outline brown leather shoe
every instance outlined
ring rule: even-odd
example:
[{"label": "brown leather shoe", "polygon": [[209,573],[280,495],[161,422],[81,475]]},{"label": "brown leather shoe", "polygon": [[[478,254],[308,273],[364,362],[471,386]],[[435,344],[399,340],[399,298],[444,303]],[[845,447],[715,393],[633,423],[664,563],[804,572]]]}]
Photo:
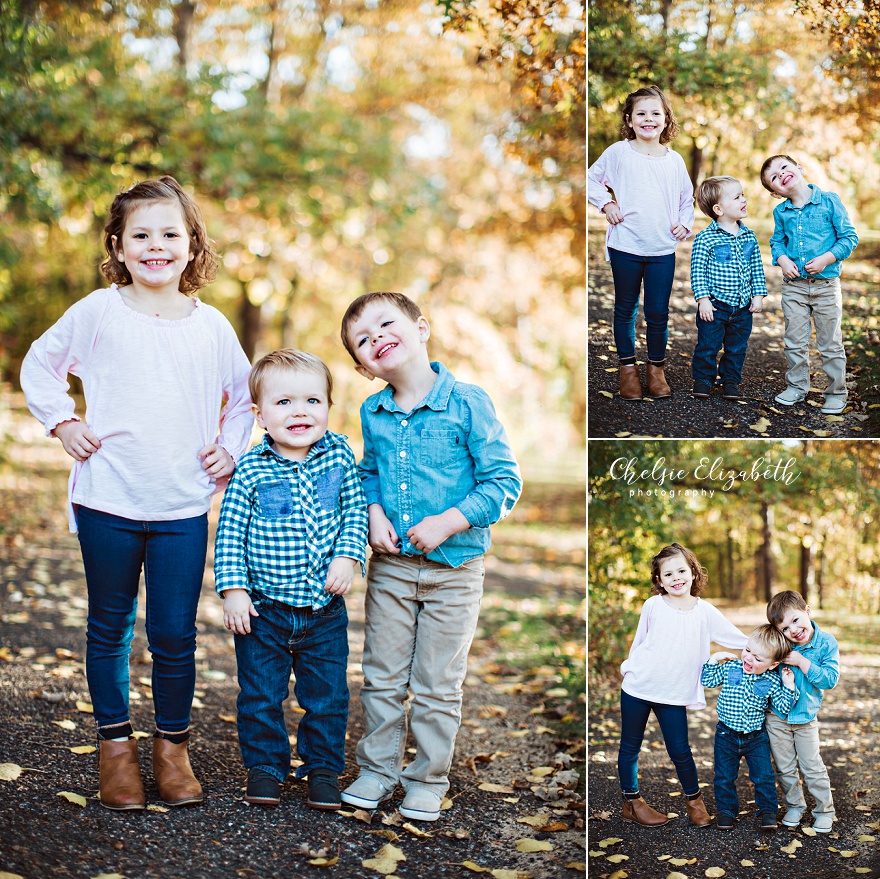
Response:
[{"label": "brown leather shoe", "polygon": [[713,818],[709,815],[707,810],[701,792],[698,797],[692,800],[686,800],[686,805],[688,817],[692,825],[699,827],[709,826],[713,822]]},{"label": "brown leather shoe", "polygon": [[623,816],[624,820],[631,821],[646,826],[662,826],[670,820],[667,816],[655,810],[648,805],[643,798],[639,797],[635,799],[625,799],[623,809]]},{"label": "brown leather shoe", "polygon": [[140,773],[136,738],[121,742],[102,740],[99,744],[99,795],[101,804],[108,809],[119,810],[143,810],[146,805],[145,793]]},{"label": "brown leather shoe", "polygon": [[639,377],[637,364],[632,365],[620,366],[619,371],[619,385],[621,398],[625,400],[642,400],[642,390]]},{"label": "brown leather shoe", "polygon": [[202,787],[193,774],[188,754],[188,741],[176,744],[162,738],[153,738],[153,770],[160,797],[167,805],[174,806],[201,803],[204,799]]},{"label": "brown leather shoe", "polygon": [[647,366],[646,377],[647,391],[649,396],[656,398],[670,397],[672,393],[671,389],[665,380],[664,366],[658,366],[649,363]]}]

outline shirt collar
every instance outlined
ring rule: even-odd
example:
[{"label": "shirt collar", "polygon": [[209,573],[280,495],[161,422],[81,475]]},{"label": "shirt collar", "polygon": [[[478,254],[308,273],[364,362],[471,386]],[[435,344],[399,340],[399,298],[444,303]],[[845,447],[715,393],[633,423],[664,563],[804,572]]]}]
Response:
[{"label": "shirt collar", "polygon": [[[809,200],[804,204],[816,204],[820,203],[822,195],[822,190],[817,185],[810,183],[808,185],[811,190],[811,195]],[[782,205],[782,209],[801,210],[802,208],[799,209],[794,207],[790,199],[786,199]]]},{"label": "shirt collar", "polygon": [[[430,392],[413,409],[424,407],[437,411],[444,411],[448,406],[449,401],[455,382],[455,378],[443,364],[432,360],[430,364],[432,369],[438,376]],[[368,401],[368,410],[374,414],[380,407],[390,412],[399,412],[403,411],[394,399],[392,385],[388,384],[385,388]]]},{"label": "shirt collar", "polygon": [[328,430],[312,447],[309,451],[305,459],[301,462],[296,462],[284,457],[275,449],[268,432],[264,433],[260,446],[258,448],[258,454],[265,456],[270,456],[287,463],[292,464],[301,464],[308,461],[337,443],[339,439],[338,435],[332,433]]}]

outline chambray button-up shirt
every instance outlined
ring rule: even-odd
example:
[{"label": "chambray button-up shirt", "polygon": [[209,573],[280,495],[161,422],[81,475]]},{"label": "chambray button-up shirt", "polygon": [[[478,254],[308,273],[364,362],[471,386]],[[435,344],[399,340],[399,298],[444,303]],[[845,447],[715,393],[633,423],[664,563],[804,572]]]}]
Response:
[{"label": "chambray button-up shirt", "polygon": [[799,696],[797,689],[790,690],[783,685],[779,674],[774,668],[759,675],[745,674],[741,659],[723,664],[707,662],[702,667],[701,684],[706,687],[721,687],[717,702],[718,719],[731,729],[745,733],[757,731],[763,726],[768,703],[782,711],[789,711]]},{"label": "chambray button-up shirt", "polygon": [[276,453],[268,434],[240,460],[221,504],[214,556],[216,589],[219,594],[230,588],[243,588],[296,607],[310,606],[317,611],[335,597],[325,589],[327,568],[334,558],[342,556],[364,563],[368,529],[366,503],[354,455],[343,436],[328,431],[310,450],[303,462],[292,461]]},{"label": "chambray button-up shirt", "polygon": [[757,237],[753,231],[740,222],[740,234],[734,235],[721,228],[715,220],[708,227],[696,235],[693,245],[691,261],[691,286],[696,300],[709,296],[735,308],[747,307],[755,295],[767,295],[765,276]]},{"label": "chambray button-up shirt", "polygon": [[800,694],[797,702],[787,713],[772,706],[774,712],[784,720],[793,725],[808,723],[816,718],[823,699],[823,691],[834,688],[839,678],[839,650],[836,638],[821,629],[812,621],[814,635],[805,646],[791,644],[792,650],[800,653],[810,660],[810,667],[806,674],[797,667],[791,667],[795,677],[795,684]]},{"label": "chambray button-up shirt", "polygon": [[407,531],[427,516],[437,515],[452,507],[459,509],[472,527],[454,535],[428,554],[427,558],[455,568],[484,553],[490,546],[489,526],[508,515],[523,489],[519,468],[490,398],[480,387],[460,382],[439,362],[430,363],[438,378],[428,395],[409,412],[404,412],[394,399],[392,385],[369,397],[360,408],[365,452],[359,467],[368,504],[379,503],[399,536],[402,555],[424,555],[407,540]]},{"label": "chambray button-up shirt", "polygon": [[[818,278],[825,279],[839,277],[843,260],[850,256],[859,242],[857,233],[840,198],[836,194],[822,191],[817,185],[809,184],[812,193],[809,201],[801,208],[796,208],[788,198],[773,210],[775,228],[770,240],[772,263],[776,264],[780,255],[786,255],[797,265],[801,278]],[[806,262],[829,251],[835,256],[836,261],[817,274],[810,276],[804,268]]]}]

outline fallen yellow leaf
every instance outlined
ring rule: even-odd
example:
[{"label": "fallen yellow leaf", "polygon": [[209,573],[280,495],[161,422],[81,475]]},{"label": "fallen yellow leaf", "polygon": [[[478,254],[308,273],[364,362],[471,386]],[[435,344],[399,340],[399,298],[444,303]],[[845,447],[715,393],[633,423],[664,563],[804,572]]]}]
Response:
[{"label": "fallen yellow leaf", "polygon": [[94,746],[88,745],[73,747],[69,749],[72,753],[77,754],[88,754],[93,753],[98,749]]},{"label": "fallen yellow leaf", "polygon": [[839,852],[842,858],[852,858],[858,856],[859,853],[857,851],[847,850],[843,850]]},{"label": "fallen yellow leaf", "polygon": [[18,779],[22,771],[22,767],[12,763],[2,763],[0,766],[0,780],[7,781],[12,781]]},{"label": "fallen yellow leaf", "polygon": [[674,872],[669,873],[666,879],[688,879],[688,877],[684,874],[676,871],[672,871]]},{"label": "fallen yellow leaf", "polygon": [[91,878],[93,879],[127,879],[122,874],[116,873],[109,874],[100,874],[97,876]]},{"label": "fallen yellow leaf", "polygon": [[813,837],[817,835],[817,831],[810,827],[802,827],[802,834]]},{"label": "fallen yellow leaf", "polygon": [[754,862],[751,862],[753,861],[746,859],[744,859],[740,861],[741,866],[748,867],[754,866]]},{"label": "fallen yellow leaf", "polygon": [[89,714],[93,714],[93,708],[92,704],[81,700],[77,700],[76,704],[76,708],[81,712]]},{"label": "fallen yellow leaf", "polygon": [[615,434],[616,437],[621,438],[628,437],[632,435],[631,432],[626,431],[622,431]]},{"label": "fallen yellow leaf", "polygon": [[613,394],[607,391],[600,391],[599,394],[606,397],[610,399],[614,396]]},{"label": "fallen yellow leaf", "polygon": [[875,841],[875,837],[871,835],[863,834],[858,837],[858,842],[871,842]]},{"label": "fallen yellow leaf", "polygon": [[76,724],[72,721],[68,719],[58,721],[50,721],[54,724],[65,730],[72,731],[77,729]]},{"label": "fallen yellow leaf", "polygon": [[539,813],[537,814],[516,819],[518,823],[523,823],[535,828],[540,828],[545,826],[550,820],[552,816],[548,813]]},{"label": "fallen yellow leaf", "polygon": [[63,791],[56,794],[74,804],[85,807],[87,803],[86,798],[78,794],[66,791]]},{"label": "fallen yellow leaf", "polygon": [[565,865],[565,869],[570,869],[577,870],[581,872],[586,872],[586,864],[582,862],[571,862]]},{"label": "fallen yellow leaf", "polygon": [[540,766],[542,767],[537,767],[531,770],[529,774],[533,776],[541,778],[554,773],[555,771],[555,767],[545,766]]},{"label": "fallen yellow leaf", "polygon": [[523,871],[504,869],[491,869],[489,874],[495,878],[493,879],[532,879],[532,874]]},{"label": "fallen yellow leaf", "polygon": [[629,859],[629,856],[622,854],[616,854],[608,856],[607,860],[612,863],[619,863]]},{"label": "fallen yellow leaf", "polygon": [[389,843],[384,846],[377,852],[373,858],[364,860],[361,862],[364,867],[375,871],[385,875],[393,874],[399,861],[405,861],[406,857],[402,851]]},{"label": "fallen yellow leaf", "polygon": [[16,874],[9,872],[4,871],[0,871],[0,879],[25,879],[20,874]]},{"label": "fallen yellow leaf", "polygon": [[149,811],[161,813],[166,813],[170,811],[168,807],[162,806],[155,804],[149,804],[146,806],[146,810]]},{"label": "fallen yellow leaf", "polygon": [[[528,853],[542,851],[553,851],[553,846],[550,842],[524,838],[515,841],[516,850],[522,853]],[[609,860],[613,859],[609,856]]]},{"label": "fallen yellow leaf", "polygon": [[615,844],[622,841],[622,838],[610,837],[602,840],[597,844],[602,848],[606,848],[611,845]]},{"label": "fallen yellow leaf", "polygon": [[706,870],[704,875],[710,879],[718,879],[726,875],[726,871],[722,868],[718,867],[711,867]]},{"label": "fallen yellow leaf", "polygon": [[402,824],[403,828],[415,836],[422,838],[430,838],[435,835],[432,833],[423,831],[412,824],[407,822]]},{"label": "fallen yellow leaf", "polygon": [[508,785],[495,784],[493,783],[485,782],[478,785],[478,789],[489,792],[512,794],[516,791]]},{"label": "fallen yellow leaf", "polygon": [[321,857],[308,860],[308,864],[316,866],[333,866],[340,860],[338,855],[332,858]]}]

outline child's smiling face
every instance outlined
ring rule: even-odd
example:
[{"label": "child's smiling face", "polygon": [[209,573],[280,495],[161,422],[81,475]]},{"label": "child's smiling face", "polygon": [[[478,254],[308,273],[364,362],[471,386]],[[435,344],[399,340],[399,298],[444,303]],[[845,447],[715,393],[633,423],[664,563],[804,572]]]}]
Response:
[{"label": "child's smiling face", "polygon": [[766,170],[764,174],[765,182],[772,192],[782,197],[788,197],[800,187],[803,181],[803,175],[802,170],[798,164],[783,156],[774,160]]},{"label": "child's smiling face", "polygon": [[660,585],[668,595],[675,597],[683,597],[689,595],[694,578],[693,572],[683,555],[678,554],[667,557],[659,564],[659,575]]},{"label": "child's smiling face", "polygon": [[775,626],[790,643],[801,646],[807,644],[813,636],[813,628],[810,616],[810,610],[808,605],[805,609],[796,608],[787,610],[783,619]]},{"label": "child's smiling face", "polygon": [[627,123],[633,130],[637,139],[644,142],[659,143],[659,139],[667,124],[666,116],[661,99],[657,97],[644,97],[636,100],[633,106],[632,113],[627,119]]},{"label": "child's smiling face", "polygon": [[740,220],[747,216],[747,202],[741,184],[737,182],[731,182],[724,185],[718,202],[715,206],[716,219]]}]

